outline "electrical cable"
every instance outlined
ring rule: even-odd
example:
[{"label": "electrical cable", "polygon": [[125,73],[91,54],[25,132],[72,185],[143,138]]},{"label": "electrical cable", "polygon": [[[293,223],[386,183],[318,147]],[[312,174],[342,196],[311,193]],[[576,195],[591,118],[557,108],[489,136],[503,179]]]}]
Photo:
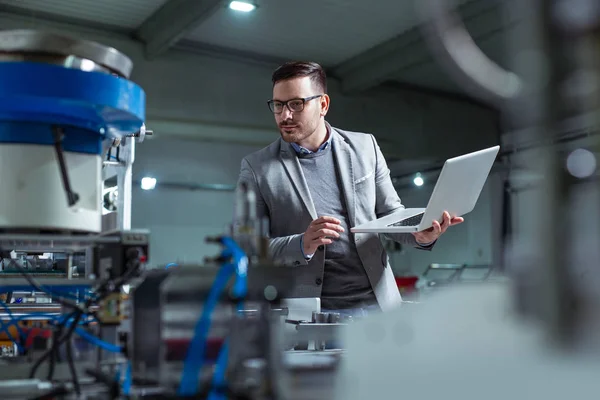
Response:
[{"label": "electrical cable", "polygon": [[74,366],[72,355],[72,350],[70,347],[72,335],[76,328],[83,314],[78,311],[74,311],[75,315],[74,319],[74,323],[70,326],[66,334],[60,338],[58,342],[52,344],[56,346],[56,350],[58,353],[58,349],[63,343],[67,343],[67,355],[69,366],[70,371],[73,383],[75,390],[78,395],[80,394],[80,388],[76,370]]},{"label": "electrical cable", "polygon": [[116,399],[120,398],[119,373],[117,372],[115,379],[111,379],[111,377],[102,371],[97,369],[86,368],[84,372],[88,375],[94,378],[99,382],[107,386],[109,393],[109,399]]},{"label": "electrical cable", "polygon": [[65,334],[57,340],[53,342],[53,346],[42,355],[34,364],[30,372],[29,378],[32,379],[35,377],[35,374],[43,362],[51,355],[55,348],[63,344],[67,340],[68,340],[74,331],[82,315],[82,313],[78,310],[73,311],[75,321],[69,328]]},{"label": "electrical cable", "polygon": [[[20,321],[33,317],[45,317],[58,324],[64,324],[71,315],[58,315],[46,313],[30,313],[32,314],[23,315],[16,317],[12,316],[12,320],[8,325],[4,325],[3,321],[0,320],[0,331],[4,331],[9,337],[9,339],[19,346],[19,344],[15,338],[11,335],[8,329],[12,324],[18,326]],[[76,333],[85,340],[96,346],[100,347],[106,351],[118,353],[123,351],[120,347],[107,342],[105,342],[81,328],[77,326]],[[36,336],[40,332],[35,330],[29,330],[28,334],[25,334],[21,329],[21,341],[23,342],[19,349],[22,352],[28,349],[31,336]],[[91,322],[98,321],[94,318],[91,320],[80,321],[78,325],[85,325]],[[58,358],[56,362],[61,362]],[[53,340],[57,340],[56,336]],[[52,362],[52,357],[50,361]]]},{"label": "electrical cable", "polygon": [[132,380],[132,373],[131,368],[132,370],[131,364],[129,361],[125,370],[125,378],[123,382],[122,391],[125,396],[129,396],[131,388]]},{"label": "electrical cable", "polygon": [[[239,311],[243,310],[243,299],[247,294],[247,276],[248,260],[245,254],[231,238],[224,238],[223,242],[230,250],[234,259],[236,270],[236,280],[233,289],[233,294],[238,300],[237,309]],[[227,339],[222,346],[216,363],[212,386],[214,388],[210,393],[209,400],[226,400],[225,394],[216,390],[216,388],[221,388],[227,386],[226,376],[229,351],[229,342]]]},{"label": "electrical cable", "polygon": [[72,347],[73,343],[72,342],[72,336],[66,342],[66,351],[67,361],[72,378],[74,388],[76,395],[80,395],[81,391],[77,373],[74,362]]},{"label": "electrical cable", "polygon": [[[62,345],[67,339],[68,341],[75,331],[80,320],[84,313],[82,307],[77,307],[75,311],[70,315],[74,315],[74,322],[69,327],[66,333],[53,344],[53,347]],[[42,355],[35,363],[30,373],[30,378],[34,377],[37,370],[40,366],[51,354],[52,348],[51,348]],[[139,265],[139,262],[130,264],[130,268],[126,272],[121,278],[122,282],[126,281],[128,275],[133,275]],[[108,293],[107,289],[111,282],[108,280],[100,285],[98,291],[100,299]],[[86,302],[84,309],[86,309],[92,304],[93,299],[89,298]],[[68,318],[60,323],[66,324],[72,318]]]},{"label": "electrical cable", "polygon": [[123,349],[122,347],[104,341],[95,336],[80,328],[76,328],[76,333],[85,340],[94,345],[106,351],[116,353],[122,353]]},{"label": "electrical cable", "polygon": [[193,337],[189,345],[184,363],[181,381],[178,391],[178,395],[192,395],[196,393],[198,386],[199,372],[203,364],[206,341],[206,337],[210,327],[211,315],[218,302],[221,295],[234,271],[233,265],[227,264],[218,271],[217,276],[210,290],[201,315],[196,325]]},{"label": "electrical cable", "polygon": [[[74,311],[65,319],[59,322],[59,326],[65,326],[69,324],[69,320],[73,317],[74,321],[70,325],[66,333],[61,337],[53,342],[53,346],[42,355],[34,364],[30,372],[30,378],[34,378],[37,371],[43,362],[50,357],[57,348],[67,341],[69,341],[76,330],[80,320],[84,314],[79,308]],[[72,380],[75,387],[79,386],[78,380],[75,369],[71,369]],[[88,299],[86,303],[86,308],[88,308],[91,303],[92,299]],[[101,339],[97,339],[97,343],[102,343]]]},{"label": "electrical cable", "polygon": [[[44,361],[55,354],[60,346],[67,341],[69,341],[76,330],[80,320],[83,316],[87,314],[87,310],[93,301],[99,301],[117,287],[119,287],[132,277],[140,265],[139,259],[137,256],[133,257],[129,256],[130,260],[126,264],[128,267],[125,273],[114,281],[108,279],[100,284],[96,290],[97,298],[91,297],[87,299],[83,307],[76,303],[64,299],[60,297],[55,298],[59,303],[75,310],[64,320],[59,322],[57,328],[66,325],[72,317],[74,321],[69,327],[66,333],[54,340],[52,347],[45,352],[34,364],[29,374],[30,378],[34,378],[37,371]],[[44,290],[40,284],[25,270],[20,266],[16,265],[19,270],[32,287],[39,291],[48,293],[48,290]],[[71,373],[75,387],[79,387],[78,379],[74,368],[72,368]],[[51,368],[53,373],[52,359],[51,361]],[[97,343],[101,343],[99,338]]]},{"label": "electrical cable", "polygon": [[[6,326],[0,319],[0,331],[4,331],[8,335],[10,340],[19,345],[19,343],[12,336],[8,330],[9,325],[16,325],[21,333],[22,338],[28,338],[19,326],[17,322],[33,317],[47,317],[57,323],[57,327],[64,328],[65,324],[70,324],[69,320],[73,318],[73,313],[66,315],[61,315],[57,316],[53,314],[45,313],[33,313],[16,317],[11,312],[7,305],[0,301],[0,304],[5,307],[11,318],[11,322]],[[75,331],[81,337],[92,344],[97,346],[107,351],[118,353],[122,352],[122,348],[116,345],[103,341],[100,339],[81,328],[77,327]],[[49,354],[50,360],[50,371],[49,375],[52,376],[55,359],[59,353],[56,348],[53,353]],[[93,317],[92,321],[80,321],[79,324],[86,324],[97,320]],[[58,344],[60,334],[58,335],[54,335],[54,342]],[[22,346],[22,348],[26,348],[26,346]],[[45,358],[40,361],[43,362]]]},{"label": "electrical cable", "polygon": [[[21,341],[23,341],[22,346],[22,350],[27,349],[26,340],[22,339],[27,337],[32,333],[26,334],[20,327],[19,322],[27,319],[33,317],[45,317],[52,321],[60,323],[61,319],[65,317],[62,315],[56,316],[55,314],[43,313],[31,313],[29,314],[23,315],[16,317],[12,316],[12,320],[9,324],[4,327],[9,328],[12,324],[16,326],[20,333]],[[87,324],[94,321],[85,320],[87,321],[80,321],[80,324]],[[8,337],[13,341],[18,345],[17,341],[14,338]],[[0,331],[2,331],[1,324],[2,326],[2,321],[0,321]],[[98,339],[91,335],[87,334],[92,338]],[[82,330],[81,330],[83,333],[88,333]]]},{"label": "electrical cable", "polygon": [[117,288],[127,283],[133,276],[138,270],[141,264],[137,258],[127,263],[128,267],[123,275],[119,277],[112,282],[113,287]]},{"label": "electrical cable", "polygon": [[24,351],[23,350],[22,340],[22,336],[24,333],[17,323],[16,325],[19,336],[19,340],[16,340],[8,328],[15,322],[14,317],[8,308],[7,310],[10,318],[11,318],[11,322],[7,325],[0,319],[0,332],[5,332],[9,340],[16,344],[20,352]]},{"label": "electrical cable", "polygon": [[56,343],[62,333],[63,327],[59,325],[53,333],[53,347],[54,351],[51,353],[47,378],[48,382],[52,380],[54,376],[55,365],[59,358],[59,347],[54,347],[54,343]]},{"label": "electrical cable", "polygon": [[[215,368],[212,384],[213,390],[211,390],[208,400],[226,400],[226,395],[216,389],[228,386],[226,377],[227,371],[227,363],[229,356],[229,340],[226,340],[221,347]],[[236,282],[234,285],[234,296],[239,299],[237,307],[238,311],[244,310],[244,303],[242,299],[246,296],[247,288],[246,274],[245,273],[244,264],[247,260],[244,254],[234,251],[236,263]],[[233,243],[229,245],[233,248]]]},{"label": "electrical cable", "polygon": [[[53,293],[47,289],[45,290],[26,270],[16,263],[15,264],[16,267],[32,287],[39,291],[52,295]],[[69,308],[77,309],[83,311],[79,305],[71,301],[69,301],[57,295],[56,301],[65,306]]]},{"label": "electrical cable", "polygon": [[[241,299],[246,296],[247,290],[247,277],[248,259],[243,251],[237,245],[234,240],[225,237],[220,239],[222,244],[226,248],[222,251],[221,258],[226,259],[233,258],[235,264],[226,264],[218,271],[217,275],[204,306],[201,316],[196,325],[194,336],[191,341],[186,355],[182,377],[178,391],[178,395],[191,395],[196,393],[198,389],[198,383],[200,371],[204,363],[204,353],[206,341],[211,321],[211,315],[218,302],[222,292],[225,288],[231,276],[234,272],[236,277],[233,288],[233,293],[236,298]],[[227,353],[223,357],[222,363],[226,365]],[[223,364],[222,368],[227,368]]]},{"label": "electrical cable", "polygon": [[225,341],[222,346],[219,353],[216,364],[212,382],[212,389],[208,397],[208,400],[226,400],[225,394],[215,389],[226,386],[227,361],[229,353],[228,345],[228,341]]},{"label": "electrical cable", "polygon": [[[53,343],[51,348],[46,351],[34,364],[31,369],[29,379],[33,379],[38,369],[45,360],[50,357],[54,355],[57,350],[56,349],[59,344],[60,338],[55,332]],[[52,360],[50,367],[52,370],[53,366]],[[61,325],[56,327],[57,331]]]},{"label": "electrical cable", "polygon": [[[211,390],[208,400],[227,400],[226,395],[217,390],[219,388],[226,387],[227,385],[226,377],[227,369],[227,365],[229,354],[229,340],[226,340],[223,344],[220,350],[216,363],[212,384],[213,390]],[[243,310],[243,302],[244,301],[240,300],[237,307],[238,311]],[[241,296],[236,296],[239,298]],[[241,285],[238,287],[241,288]]]},{"label": "electrical cable", "polygon": [[[92,300],[100,301],[113,290],[127,283],[127,281],[133,277],[133,276],[138,270],[141,264],[137,255],[134,257],[130,257],[130,260],[126,264],[126,270],[123,275],[114,280],[114,281],[109,278],[100,283],[93,291],[95,292],[97,297]],[[86,304],[86,309],[91,303],[89,298]]]}]

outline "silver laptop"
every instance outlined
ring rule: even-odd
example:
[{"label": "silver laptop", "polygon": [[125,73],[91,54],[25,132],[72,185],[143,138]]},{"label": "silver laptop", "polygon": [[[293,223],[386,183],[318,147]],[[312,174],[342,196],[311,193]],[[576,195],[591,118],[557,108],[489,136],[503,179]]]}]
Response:
[{"label": "silver laptop", "polygon": [[441,223],[444,210],[449,212],[451,218],[465,215],[473,210],[499,151],[499,145],[486,149],[449,159],[444,164],[426,208],[407,208],[386,216],[351,228],[351,232],[358,233],[364,232],[387,233],[406,233],[422,231],[431,227],[434,219]]}]

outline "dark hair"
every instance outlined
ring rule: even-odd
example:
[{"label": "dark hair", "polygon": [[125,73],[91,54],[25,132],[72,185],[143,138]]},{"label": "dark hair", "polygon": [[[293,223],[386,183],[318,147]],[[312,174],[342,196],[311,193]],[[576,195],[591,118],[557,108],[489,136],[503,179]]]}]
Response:
[{"label": "dark hair", "polygon": [[295,61],[291,62],[288,62],[282,65],[275,70],[272,76],[273,85],[280,81],[301,77],[305,77],[308,76],[315,85],[321,89],[323,94],[327,93],[327,78],[324,69],[318,63],[312,62]]}]

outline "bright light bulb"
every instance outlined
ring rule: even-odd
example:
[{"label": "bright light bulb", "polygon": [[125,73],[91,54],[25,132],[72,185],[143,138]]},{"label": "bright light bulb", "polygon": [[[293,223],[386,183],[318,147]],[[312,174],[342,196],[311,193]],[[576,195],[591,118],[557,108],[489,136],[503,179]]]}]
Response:
[{"label": "bright light bulb", "polygon": [[141,181],[141,188],[144,190],[151,190],[155,188],[156,184],[156,180],[155,178],[147,177],[143,177]]},{"label": "bright light bulb", "polygon": [[229,5],[229,8],[236,11],[245,12],[249,12],[253,11],[256,7],[255,5],[247,2],[241,1],[231,1]]},{"label": "bright light bulb", "polygon": [[416,177],[414,178],[413,183],[417,186],[419,187],[423,185],[424,183],[424,181],[420,174],[418,173]]}]

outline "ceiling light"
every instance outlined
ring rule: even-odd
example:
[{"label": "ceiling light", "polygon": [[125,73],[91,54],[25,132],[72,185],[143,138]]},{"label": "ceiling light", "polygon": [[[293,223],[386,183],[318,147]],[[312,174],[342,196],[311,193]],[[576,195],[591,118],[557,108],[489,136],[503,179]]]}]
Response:
[{"label": "ceiling light", "polygon": [[151,190],[155,188],[156,184],[156,178],[147,177],[143,177],[141,181],[141,188],[144,190]]},{"label": "ceiling light", "polygon": [[424,183],[424,182],[423,178],[422,178],[420,173],[417,173],[417,174],[413,181],[414,184],[419,187],[423,185]]},{"label": "ceiling light", "polygon": [[242,1],[231,1],[229,5],[229,8],[236,11],[245,12],[249,12],[253,11],[256,7],[256,5],[254,4]]}]

